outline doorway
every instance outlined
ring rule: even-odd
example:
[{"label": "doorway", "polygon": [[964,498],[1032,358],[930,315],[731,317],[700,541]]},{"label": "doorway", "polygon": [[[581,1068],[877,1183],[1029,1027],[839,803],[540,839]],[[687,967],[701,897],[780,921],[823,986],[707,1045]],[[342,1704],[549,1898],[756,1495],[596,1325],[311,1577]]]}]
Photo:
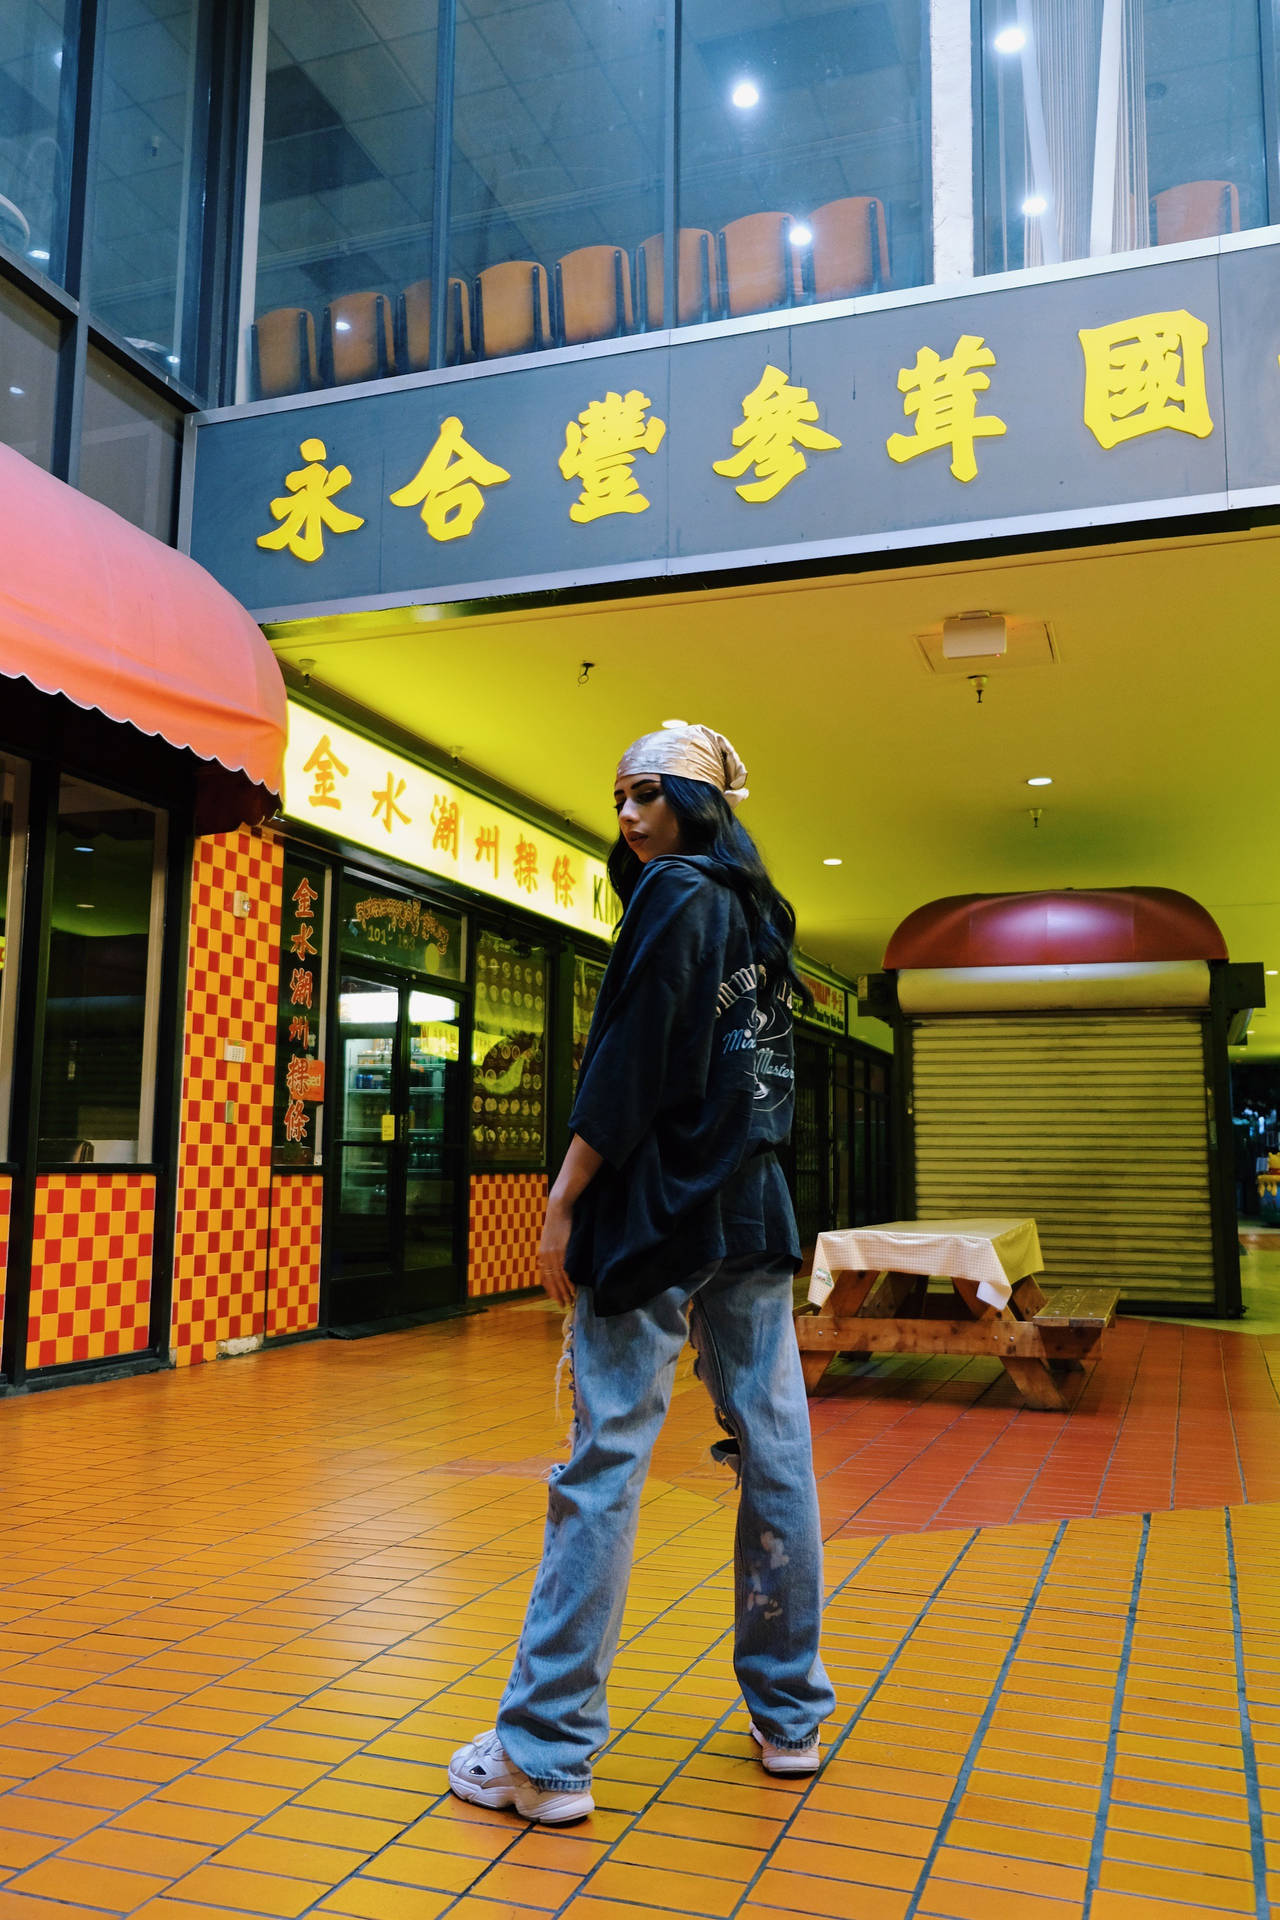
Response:
[{"label": "doorway", "polygon": [[343,970],[338,997],[339,1112],[336,1144],[337,1204],[331,1245],[329,1319],[334,1326],[351,1326],[451,1305],[461,1297],[463,1277],[459,1246],[463,1142],[461,1007],[452,994],[374,975]]}]

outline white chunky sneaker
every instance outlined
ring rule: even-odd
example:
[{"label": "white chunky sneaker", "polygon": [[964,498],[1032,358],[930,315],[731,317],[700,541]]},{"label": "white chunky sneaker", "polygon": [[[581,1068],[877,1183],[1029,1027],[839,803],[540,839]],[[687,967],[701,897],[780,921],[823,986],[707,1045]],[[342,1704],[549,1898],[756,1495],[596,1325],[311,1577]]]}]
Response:
[{"label": "white chunky sneaker", "polygon": [[776,1775],[807,1775],[817,1772],[821,1765],[820,1739],[817,1735],[809,1745],[801,1749],[790,1749],[777,1746],[767,1739],[752,1722],[749,1729],[751,1737],[760,1749],[760,1760],[766,1772]]},{"label": "white chunky sneaker", "polygon": [[564,1824],[583,1819],[594,1811],[594,1800],[588,1788],[570,1790],[540,1789],[508,1758],[494,1729],[490,1728],[454,1752],[448,1770],[450,1788],[460,1799],[489,1808],[514,1807],[523,1819],[549,1824]]}]

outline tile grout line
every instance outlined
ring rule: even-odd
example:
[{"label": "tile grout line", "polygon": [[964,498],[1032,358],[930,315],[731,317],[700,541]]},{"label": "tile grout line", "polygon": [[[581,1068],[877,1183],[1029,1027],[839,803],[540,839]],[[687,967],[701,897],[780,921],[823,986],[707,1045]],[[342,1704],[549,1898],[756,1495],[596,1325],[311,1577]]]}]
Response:
[{"label": "tile grout line", "polygon": [[[692,1754],[701,1751],[709,1740],[721,1731],[723,1724],[737,1710],[739,1702],[735,1701],[717,1719],[691,1750],[675,1764],[668,1775],[655,1788],[645,1806],[633,1812],[623,1833],[616,1836],[593,1866],[591,1872],[607,1858],[614,1845],[634,1827],[636,1820],[683,1768]],[[727,1559],[709,1570],[696,1585],[683,1591],[625,1642],[620,1639],[616,1652],[620,1653],[650,1630],[669,1614],[687,1603],[691,1595],[722,1575],[726,1567],[734,1565],[732,1559]],[[685,1667],[671,1677],[643,1712],[652,1712],[663,1699],[676,1688],[698,1662],[708,1657],[734,1631],[731,1625],[714,1637],[710,1643],[696,1654]],[[482,1866],[477,1880],[494,1865],[505,1858],[512,1848],[531,1831],[537,1831],[537,1823],[527,1823],[513,1828],[510,1841],[500,1852]],[[361,1877],[376,1858],[389,1847],[403,1841],[402,1833],[386,1843],[330,1890],[331,1894]],[[832,1593],[831,1597],[880,1550],[884,1543],[881,1539],[842,1580]],[[449,1804],[452,1792],[447,1788],[433,1798],[431,1804],[419,1818],[426,1819],[441,1806]],[[690,1529],[702,1525],[706,1518],[705,1514],[677,1529],[663,1545],[668,1545]],[[452,1910],[457,1901],[471,1896],[474,1880],[468,1888],[461,1891],[440,1911],[442,1915]],[[627,1728],[614,1734],[602,1752],[607,1751]],[[495,1657],[492,1652],[485,1656],[485,1662]],[[578,1897],[579,1887],[568,1899]]]},{"label": "tile grout line", "polygon": [[1087,1871],[1082,1920],[1089,1920],[1100,1879],[1115,1770],[1125,1691],[1130,1664],[1151,1527],[1151,1514],[1141,1515],[1141,1531],[1115,1682],[1095,1825]]},{"label": "tile grout line", "polygon": [[[271,1730],[275,1723],[283,1717],[298,1710],[305,1710],[307,1702],[318,1692],[334,1684],[334,1679],[325,1679],[321,1686],[312,1688],[309,1694],[292,1699],[288,1705],[283,1706],[256,1727],[238,1735],[215,1753],[199,1759],[193,1759],[190,1765],[171,1776],[168,1781],[147,1783],[147,1791],[141,1794],[133,1805],[152,1798],[158,1785],[170,1786],[178,1780],[193,1777],[202,1777],[201,1770],[206,1764],[208,1760],[218,1758],[221,1754],[233,1752],[242,1747],[242,1742]],[[354,1606],[309,1626],[300,1633],[287,1640],[267,1649],[267,1653],[282,1653],[288,1648],[307,1638],[318,1630],[334,1629],[343,1621],[359,1613],[366,1603],[362,1600]],[[447,1609],[433,1620],[427,1623],[427,1629],[438,1626],[455,1614],[463,1612],[477,1601],[495,1594],[520,1575],[508,1572],[501,1575],[492,1585],[480,1588],[456,1606]],[[381,1738],[397,1730],[404,1720],[412,1717],[415,1713],[427,1710],[431,1700],[440,1693],[447,1692],[464,1674],[444,1683],[433,1691],[425,1700],[420,1701],[386,1726],[377,1738]],[[433,1573],[452,1563],[466,1560],[471,1552],[485,1550],[512,1531],[518,1531],[518,1525],[497,1534],[481,1548],[457,1548],[447,1554],[438,1567],[431,1569]],[[404,1641],[413,1639],[425,1629],[420,1625],[401,1635],[399,1639],[375,1650],[378,1657],[385,1657]],[[327,1766],[320,1777],[323,1778],[335,1772],[337,1768],[358,1755],[369,1743],[363,1741],[358,1743],[355,1753],[348,1755],[345,1760],[335,1762]],[[225,1676],[220,1677],[224,1680],[230,1680],[240,1673],[258,1663],[265,1656],[259,1653],[242,1663],[241,1667],[234,1668]],[[41,1774],[31,1776],[31,1780],[38,1780],[47,1772],[56,1770],[65,1764],[67,1756],[58,1754],[51,1761],[50,1766],[42,1770]],[[307,1585],[313,1584],[313,1579],[298,1583],[295,1588],[277,1596],[275,1601],[268,1604],[277,1604],[288,1599],[290,1593],[304,1590]],[[118,1729],[117,1733],[138,1731],[145,1727],[153,1716],[149,1714],[144,1718],[134,1723],[134,1727]],[[51,1850],[50,1858],[57,1858],[62,1855],[67,1845],[73,1844],[74,1836],[65,1840],[58,1846]],[[182,1874],[168,1886],[164,1894],[155,1897],[170,1897],[186,1875]],[[396,1587],[412,1585],[414,1580],[422,1576],[417,1575],[397,1581],[391,1591],[394,1592]],[[125,1622],[138,1614],[149,1610],[149,1606],[143,1605],[134,1608],[131,1614],[123,1617]],[[261,1819],[274,1817],[274,1812],[279,1812],[278,1808],[269,1813],[258,1817],[247,1832],[251,1833],[257,1826]],[[227,1629],[234,1625],[236,1615],[218,1623],[218,1628]],[[82,1750],[86,1753],[92,1752],[95,1746],[111,1744],[109,1740],[94,1742],[89,1748]],[[168,1649],[176,1650],[185,1645],[184,1641],[167,1642]],[[364,1666],[369,1656],[357,1662],[347,1672],[353,1672]],[[62,1699],[71,1700],[83,1689],[78,1688],[63,1695]],[[4,1827],[3,1813],[4,1809],[4,1796],[0,1796],[0,1828]],[[215,1849],[215,1853],[201,1865],[217,1864],[216,1854],[223,1849]],[[85,1683],[87,1688],[101,1683],[99,1678],[96,1676]],[[337,1885],[344,1885],[361,1869],[353,1869],[352,1873]],[[211,1629],[202,1626],[193,1637],[198,1638]],[[300,1788],[290,1792],[287,1804],[295,1799]],[[441,1796],[435,1796],[430,1803],[432,1807],[439,1804]],[[687,1528],[679,1528],[670,1538],[674,1539]],[[494,1655],[490,1652],[485,1655],[486,1660],[491,1659]],[[167,1711],[168,1707],[155,1710],[157,1713]],[[347,1566],[357,1564],[358,1561],[343,1563]],[[112,1627],[119,1627],[122,1622],[114,1622]],[[118,1671],[128,1674],[127,1667]],[[474,1666],[466,1671],[474,1672]],[[19,1719],[25,1719],[27,1715],[21,1715]],[[388,1595],[384,1593],[381,1597],[385,1599]],[[115,1811],[126,1811],[127,1807]],[[86,1769],[79,1769],[76,1771],[89,1771]],[[431,1808],[425,1810],[423,1817]],[[42,1799],[46,1796],[35,1796]],[[287,1878],[289,1876],[273,1876]],[[101,1826],[107,1823],[99,1822]],[[139,1751],[148,1751],[144,1748]]]},{"label": "tile grout line", "polygon": [[[898,1660],[948,1581],[953,1577],[980,1537],[982,1529],[973,1528],[969,1538],[954,1556],[947,1568],[921,1603],[910,1623],[885,1661],[877,1678],[865,1691],[838,1738],[828,1751],[821,1770],[798,1797],[793,1811],[786,1817],[778,1834],[765,1852],[765,1857],[747,1883],[731,1911],[736,1914],[749,1898],[764,1871],[769,1867],[780,1844],[788,1837],[793,1822],[806,1808],[810,1793],[823,1782],[827,1765],[838,1757],[840,1750],[865,1711],[887,1680]],[[853,1570],[833,1593],[832,1598],[861,1567]]]},{"label": "tile grout line", "polygon": [[[696,1744],[691,1753],[684,1756],[654,1788],[644,1806],[633,1811],[624,1830],[611,1841],[579,1885],[555,1911],[556,1915],[562,1914],[572,1901],[582,1896],[587,1882],[597,1869],[608,1860],[615,1847],[635,1829],[639,1819],[654,1805],[666,1788],[684,1769],[692,1755],[703,1751],[711,1740],[722,1731],[727,1721],[739,1712],[742,1703],[740,1694],[731,1703]],[[865,1568],[886,1545],[887,1536],[880,1539],[841,1579],[824,1602],[824,1610],[853,1578]],[[703,1658],[735,1634],[735,1624],[730,1624],[698,1658]],[[669,1682],[655,1698],[654,1706],[671,1692],[690,1669],[686,1668]],[[716,1568],[698,1584],[704,1586],[724,1569]],[[451,1911],[456,1901],[442,1912]]]},{"label": "tile grout line", "polygon": [[1013,1661],[1019,1651],[1033,1613],[1070,1523],[1062,1519],[1058,1524],[1041,1568],[1028,1598],[960,1766],[956,1782],[941,1816],[930,1848],[922,1862],[903,1920],[914,1920],[927,1888],[932,1869],[965,1793],[979,1753],[1002,1695],[1004,1683]]},{"label": "tile grout line", "polygon": [[[1073,1517],[1097,1518],[1097,1506],[1113,1463],[1129,1413],[1146,1346],[1148,1322],[1144,1322],[1144,1331],[1123,1407],[1118,1414],[1112,1444],[1099,1478],[1092,1508],[1088,1514]],[[1042,1474],[1067,1436],[1069,1421],[1076,1411],[1084,1392],[1068,1411],[1061,1431],[1053,1446],[1045,1456],[1010,1517],[1010,1524],[1016,1524],[1023,1507],[1036,1490]]]},{"label": "tile grout line", "polygon": [[[1241,1456],[1239,1435],[1236,1423],[1235,1410],[1232,1400],[1230,1375],[1227,1363],[1227,1350],[1223,1336],[1219,1334],[1219,1356],[1225,1407],[1239,1485],[1239,1504],[1247,1504],[1249,1498],[1244,1464]],[[1228,1502],[1226,1506],[1228,1515],[1228,1537],[1230,1541],[1230,1527],[1229,1514],[1232,1503]],[[1234,1578],[1234,1561],[1232,1567]]]},{"label": "tile grout line", "polygon": [[1268,1895],[1266,1847],[1257,1759],[1247,1692],[1247,1679],[1234,1530],[1230,1506],[1224,1509],[1228,1577],[1230,1594],[1243,1769],[1248,1810],[1257,1920],[1266,1920],[1273,1911]]}]

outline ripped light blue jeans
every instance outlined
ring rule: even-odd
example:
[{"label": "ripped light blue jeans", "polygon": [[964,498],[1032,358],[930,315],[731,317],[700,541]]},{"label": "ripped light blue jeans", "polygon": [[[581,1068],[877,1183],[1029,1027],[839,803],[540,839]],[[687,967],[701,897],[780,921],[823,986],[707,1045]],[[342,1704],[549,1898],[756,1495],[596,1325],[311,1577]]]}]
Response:
[{"label": "ripped light blue jeans", "polygon": [[604,1319],[596,1315],[589,1290],[579,1289],[573,1311],[572,1352],[575,1416],[571,1458],[551,1472],[543,1554],[513,1666],[496,1721],[506,1755],[541,1789],[573,1790],[591,1781],[592,1759],[608,1737],[606,1686],[617,1646],[632,1560],[640,1498],[653,1446],[667,1412],[677,1358],[691,1336],[699,1368],[729,1439],[712,1450],[740,1467],[740,1498],[735,1545],[735,1672],[753,1722],[778,1747],[803,1748],[834,1708],[834,1696],[818,1654],[823,1591],[821,1541],[806,1396],[793,1326],[790,1269],[762,1266],[758,1257],[720,1262],[633,1311]]}]

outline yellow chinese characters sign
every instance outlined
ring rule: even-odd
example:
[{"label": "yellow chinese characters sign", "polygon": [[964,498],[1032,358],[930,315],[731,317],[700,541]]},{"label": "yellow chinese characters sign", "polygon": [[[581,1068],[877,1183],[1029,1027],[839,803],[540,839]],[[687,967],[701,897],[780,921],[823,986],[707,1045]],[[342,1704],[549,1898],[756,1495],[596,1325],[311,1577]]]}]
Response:
[{"label": "yellow chinese characters sign", "polygon": [[290,700],[285,776],[285,813],[292,819],[317,823],[340,837],[432,874],[586,932],[606,937],[615,921],[615,900],[602,861],[547,831]]}]

